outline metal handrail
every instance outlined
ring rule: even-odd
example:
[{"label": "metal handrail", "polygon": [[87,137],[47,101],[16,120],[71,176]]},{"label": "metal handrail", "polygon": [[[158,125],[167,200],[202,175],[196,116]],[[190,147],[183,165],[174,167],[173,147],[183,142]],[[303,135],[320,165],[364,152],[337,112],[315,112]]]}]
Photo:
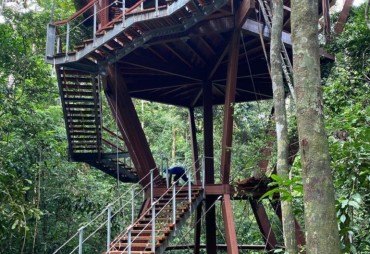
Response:
[{"label": "metal handrail", "polygon": [[[130,254],[131,248],[131,243],[135,241],[146,228],[150,225],[152,225],[152,230],[156,229],[155,228],[155,219],[164,209],[168,205],[172,202],[173,203],[172,208],[172,217],[173,224],[176,224],[176,194],[180,193],[181,189],[182,191],[187,184],[188,186],[188,193],[189,203],[191,203],[191,192],[192,194],[191,185],[191,170],[190,168],[184,172],[179,179],[172,184],[170,188],[169,188],[158,198],[154,201],[151,196],[151,206],[147,209],[152,211],[152,218],[138,233],[132,240],[131,235],[131,230],[134,225],[146,216],[146,213],[144,213],[122,233],[119,235],[128,235],[128,246],[121,252],[128,251]],[[167,201],[159,211],[155,214],[155,206],[168,192],[172,191],[172,198]],[[176,186],[181,177],[185,175],[188,171],[189,173],[188,181],[183,185],[176,192]],[[152,232],[152,236],[151,241],[152,246],[151,246],[153,253],[155,250],[155,239],[154,232]],[[108,251],[112,250],[115,243],[119,241],[120,237],[118,237],[112,242],[112,247]],[[204,169],[204,167],[200,167],[193,173],[195,174],[199,171]],[[153,185],[153,182],[150,182],[151,186]],[[204,189],[204,182],[202,186]],[[148,242],[147,245],[148,246],[150,242]],[[204,171],[203,174],[204,176]]]},{"label": "metal handrail", "polygon": [[[73,239],[78,235],[79,237],[79,245],[74,248],[70,253],[72,253],[78,249],[79,249],[79,253],[82,253],[82,246],[84,242],[85,242],[106,224],[112,223],[110,219],[119,213],[125,207],[129,204],[133,203],[136,197],[142,193],[151,183],[146,184],[140,191],[135,194],[137,195],[132,195],[132,199],[126,202],[113,214],[111,214],[111,207],[120,201],[124,197],[126,197],[129,193],[134,191],[135,185],[130,188],[119,197],[109,204],[96,216],[86,224],[78,229],[79,230],[62,245],[57,249],[53,253],[53,254],[57,253],[64,247]],[[89,235],[83,239],[83,233],[84,229],[88,227],[104,214],[104,213],[108,212],[108,219],[104,222],[99,225],[96,230]],[[154,168],[137,183],[139,183],[157,168]],[[157,175],[154,180],[161,176]],[[110,231],[110,225],[109,225],[107,230]],[[110,238],[107,233],[107,239]],[[109,246],[109,243],[106,244]]]}]

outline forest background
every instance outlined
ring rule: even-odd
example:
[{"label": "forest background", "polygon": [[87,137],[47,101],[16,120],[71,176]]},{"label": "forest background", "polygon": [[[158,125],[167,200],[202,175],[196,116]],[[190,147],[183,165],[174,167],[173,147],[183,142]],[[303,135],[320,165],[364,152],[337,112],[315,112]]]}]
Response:
[{"label": "forest background", "polygon": [[[40,10],[21,13],[6,9],[1,10],[4,19],[0,26],[0,253],[51,253],[130,185],[120,183],[87,165],[68,161],[66,135],[56,79],[53,74],[53,66],[44,64],[44,52],[46,36],[46,25],[50,20],[53,1],[39,0]],[[327,50],[336,56],[335,62],[322,62],[322,74],[327,134],[329,141],[332,167],[336,192],[338,225],[340,230],[343,253],[370,253],[370,92],[370,31],[364,18],[365,6],[352,9],[345,31],[326,46]],[[158,165],[162,156],[169,158],[169,164],[181,164],[191,167],[191,154],[187,110],[155,103],[134,100],[137,110]],[[270,138],[266,135],[272,104],[271,100],[262,102],[237,104],[235,108],[233,160],[232,165],[232,183],[253,175],[261,158],[258,152]],[[249,207],[242,201],[234,201],[234,215],[237,227],[239,243],[262,244],[262,239]],[[289,182],[276,178],[281,183],[280,188],[288,190],[292,185],[297,191],[285,197],[293,201],[295,215],[303,226],[303,212],[300,171],[300,158],[297,154],[293,166],[294,181]],[[214,121],[215,158],[219,158],[223,111],[221,106],[214,108]],[[74,12],[73,2],[56,0],[54,20],[65,18]],[[294,114],[289,114],[289,134],[292,141],[297,135]],[[185,244],[193,240],[190,234],[177,239],[175,243]],[[201,111],[196,111],[198,132],[202,130]],[[89,250],[98,252],[104,249],[104,243],[98,243]],[[218,242],[223,242],[222,225],[218,225]],[[276,218],[274,228],[282,230]],[[336,21],[338,15],[332,15],[332,22]],[[215,168],[220,168],[217,159]],[[198,135],[200,145],[202,137]],[[272,159],[270,167],[274,164]]]}]

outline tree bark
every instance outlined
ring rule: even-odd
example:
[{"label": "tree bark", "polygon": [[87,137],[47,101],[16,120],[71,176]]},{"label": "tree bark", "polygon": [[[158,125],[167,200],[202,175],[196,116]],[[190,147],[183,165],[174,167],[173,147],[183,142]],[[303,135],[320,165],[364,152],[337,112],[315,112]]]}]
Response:
[{"label": "tree bark", "polygon": [[[282,177],[287,179],[289,176],[289,166],[288,162],[289,152],[289,144],[286,113],[285,102],[285,92],[283,78],[281,52],[282,44],[281,37],[283,25],[283,0],[273,0],[273,10],[272,27],[270,52],[271,70],[271,75],[273,90],[273,98],[274,102],[277,143],[277,174]],[[297,254],[297,245],[295,233],[295,224],[293,211],[291,202],[285,200],[281,200],[282,221],[283,229],[283,233],[286,250],[289,254]]]},{"label": "tree bark", "polygon": [[307,253],[328,253],[333,254],[340,253],[340,247],[338,230],[336,218],[334,190],[331,172],[327,138],[324,127],[323,108],[322,93],[320,83],[320,68],[318,34],[318,5],[317,1],[300,0],[291,1],[292,15],[291,19],[293,50],[294,74],[294,80],[297,103],[297,117],[299,140],[302,164],[302,174],[304,190],[305,223],[306,233],[306,245]]}]

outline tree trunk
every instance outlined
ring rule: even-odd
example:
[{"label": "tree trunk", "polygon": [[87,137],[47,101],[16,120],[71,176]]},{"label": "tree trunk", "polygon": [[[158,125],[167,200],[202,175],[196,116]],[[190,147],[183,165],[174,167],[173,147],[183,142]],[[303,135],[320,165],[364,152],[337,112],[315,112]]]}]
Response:
[{"label": "tree trunk", "polygon": [[300,149],[301,153],[304,194],[306,241],[307,253],[328,253],[333,254],[340,253],[340,247],[338,230],[336,218],[334,190],[331,172],[327,138],[324,127],[323,108],[322,93],[320,83],[320,68],[318,34],[318,5],[317,1],[297,0],[292,2],[292,31],[294,74],[294,80],[297,103],[297,118]]},{"label": "tree trunk", "polygon": [[[281,38],[283,23],[283,0],[273,0],[273,16],[272,23],[271,46],[270,50],[271,72],[273,91],[273,96],[275,112],[276,131],[277,141],[277,174],[282,177],[288,179],[289,175],[289,166],[288,162],[289,150],[289,146],[286,111],[285,104],[285,92],[284,88],[282,66],[281,51],[282,45]],[[281,203],[282,216],[283,232],[286,251],[290,254],[297,254],[297,246],[295,232],[295,224],[292,206],[290,202],[282,200]]]}]

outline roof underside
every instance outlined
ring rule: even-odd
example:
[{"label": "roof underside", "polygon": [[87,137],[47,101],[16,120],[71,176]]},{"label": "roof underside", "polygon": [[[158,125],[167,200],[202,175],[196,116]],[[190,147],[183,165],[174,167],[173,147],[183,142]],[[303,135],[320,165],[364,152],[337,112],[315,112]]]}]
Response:
[{"label": "roof underside", "polygon": [[[163,37],[157,37],[148,41],[141,47],[137,48],[117,61],[117,71],[123,76],[131,96],[135,98],[186,107],[196,107],[201,106],[203,101],[202,88],[205,81],[212,82],[213,104],[223,104],[225,99],[225,91],[228,62],[229,44],[234,25],[234,16],[230,14],[231,6],[226,6],[223,10],[219,11],[206,19],[183,32]],[[255,24],[264,24],[262,13],[258,11],[258,1],[256,9],[252,12],[242,30],[240,44],[239,50],[238,75],[235,101],[240,102],[268,99],[272,98],[272,88],[265,53],[269,55],[269,41],[266,37],[268,30],[267,26]],[[290,31],[290,9],[289,2],[285,0],[284,17],[284,30],[288,35]],[[141,26],[166,27],[166,19],[153,19],[148,23],[138,24]],[[262,43],[260,33],[266,33]],[[253,29],[247,28],[247,24],[253,27]]]}]

